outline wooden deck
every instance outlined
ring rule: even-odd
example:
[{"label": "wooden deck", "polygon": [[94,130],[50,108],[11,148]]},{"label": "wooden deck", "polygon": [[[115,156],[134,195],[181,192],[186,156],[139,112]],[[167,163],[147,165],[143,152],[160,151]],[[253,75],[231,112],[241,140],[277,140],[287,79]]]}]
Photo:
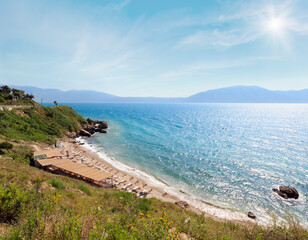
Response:
[{"label": "wooden deck", "polygon": [[98,185],[105,186],[106,184],[106,180],[112,180],[112,178],[113,174],[109,173],[77,163],[75,163],[66,158],[54,157],[55,158],[37,159],[36,162],[38,163],[37,165],[45,169],[47,169],[53,172],[63,173],[70,176],[85,180],[85,181]]}]

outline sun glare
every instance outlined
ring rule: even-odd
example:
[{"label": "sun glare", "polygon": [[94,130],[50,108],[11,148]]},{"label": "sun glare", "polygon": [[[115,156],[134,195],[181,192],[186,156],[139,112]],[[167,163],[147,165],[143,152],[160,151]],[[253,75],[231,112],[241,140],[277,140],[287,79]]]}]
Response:
[{"label": "sun glare", "polygon": [[266,26],[269,31],[273,33],[281,33],[283,31],[285,24],[285,23],[284,19],[280,18],[275,18],[277,17],[273,18],[272,18],[268,20],[266,24],[268,26]]}]

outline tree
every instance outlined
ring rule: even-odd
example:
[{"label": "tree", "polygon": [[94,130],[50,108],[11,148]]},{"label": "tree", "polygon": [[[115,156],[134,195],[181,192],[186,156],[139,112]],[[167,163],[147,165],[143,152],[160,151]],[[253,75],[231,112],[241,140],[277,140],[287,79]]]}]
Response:
[{"label": "tree", "polygon": [[1,86],[0,91],[1,92],[5,93],[10,94],[11,90],[11,88],[6,85],[2,85],[4,86]]},{"label": "tree", "polygon": [[58,105],[57,101],[52,102],[54,103],[57,108]]},{"label": "tree", "polygon": [[27,100],[31,100],[35,97],[31,94],[29,95],[30,94],[26,94],[23,98]]},{"label": "tree", "polygon": [[25,92],[22,90],[17,89],[13,88],[12,91],[13,95],[19,98],[20,99],[25,96]]}]

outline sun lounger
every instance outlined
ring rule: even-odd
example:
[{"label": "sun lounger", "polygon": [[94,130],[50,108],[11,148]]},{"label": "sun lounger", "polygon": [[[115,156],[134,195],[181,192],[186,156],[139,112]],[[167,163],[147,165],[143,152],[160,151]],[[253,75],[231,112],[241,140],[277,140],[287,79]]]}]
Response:
[{"label": "sun lounger", "polygon": [[122,183],[126,182],[126,180],[123,180],[119,182],[115,185],[118,185]]},{"label": "sun lounger", "polygon": [[120,189],[124,190],[127,190],[128,188],[129,187],[133,184],[131,183],[128,184]]},{"label": "sun lounger", "polygon": [[140,187],[141,186],[136,186],[138,187],[135,187],[128,192],[138,193],[138,191],[137,191]]},{"label": "sun lounger", "polygon": [[146,190],[144,190],[142,191],[137,195],[141,198],[143,198],[147,196],[148,192]]}]

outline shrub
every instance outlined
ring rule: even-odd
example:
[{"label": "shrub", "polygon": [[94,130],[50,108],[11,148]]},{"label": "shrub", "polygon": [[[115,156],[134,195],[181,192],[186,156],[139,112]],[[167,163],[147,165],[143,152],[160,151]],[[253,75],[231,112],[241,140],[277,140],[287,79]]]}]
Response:
[{"label": "shrub", "polygon": [[50,180],[50,184],[57,189],[65,189],[66,188],[64,184],[60,180],[56,179],[55,180],[54,178]]},{"label": "shrub", "polygon": [[18,219],[25,208],[27,204],[30,200],[31,198],[31,194],[25,191],[20,187],[15,184],[10,184],[10,183],[6,186],[1,186],[0,189],[0,221],[3,222],[10,222],[14,221]]},{"label": "shrub", "polygon": [[15,146],[13,151],[6,153],[5,156],[13,158],[14,161],[23,163],[30,164],[33,157],[33,152],[32,148],[31,148],[27,146]]},{"label": "shrub", "polygon": [[0,149],[4,149],[9,150],[13,148],[13,145],[11,143],[7,142],[3,142],[1,143],[0,144]]}]

